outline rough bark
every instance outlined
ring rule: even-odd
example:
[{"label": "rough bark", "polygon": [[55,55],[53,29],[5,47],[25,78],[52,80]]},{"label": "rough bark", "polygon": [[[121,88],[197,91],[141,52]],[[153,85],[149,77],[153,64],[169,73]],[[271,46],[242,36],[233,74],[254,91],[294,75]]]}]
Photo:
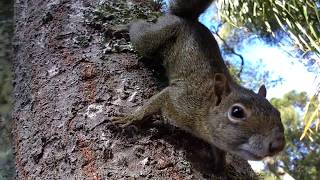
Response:
[{"label": "rough bark", "polygon": [[[134,178],[167,179],[211,179],[215,177],[211,168],[212,156],[207,144],[178,129],[159,121],[140,127],[133,126],[123,129],[114,125],[109,121],[113,117],[130,112],[144,102],[161,88],[159,79],[153,73],[154,69],[138,60],[137,55],[130,50],[130,46],[116,44],[124,40],[128,40],[127,32],[122,29],[121,13],[129,12],[122,9],[132,7],[136,4],[142,6],[147,2],[139,1],[105,1],[120,11],[105,12],[114,15],[102,18],[103,23],[88,23],[85,17],[99,6],[98,2],[79,0],[15,0],[15,14],[14,71],[15,75],[14,86],[14,93],[15,105],[13,110],[16,164],[17,174],[17,179],[130,179]],[[234,177],[253,178],[254,174],[246,161],[228,155],[228,173],[220,177]],[[152,117],[159,120],[159,116]]]}]

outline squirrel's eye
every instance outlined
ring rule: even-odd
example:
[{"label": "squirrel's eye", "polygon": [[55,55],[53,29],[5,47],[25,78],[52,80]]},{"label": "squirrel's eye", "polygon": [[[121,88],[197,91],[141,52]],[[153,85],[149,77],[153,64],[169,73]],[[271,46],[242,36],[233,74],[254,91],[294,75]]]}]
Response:
[{"label": "squirrel's eye", "polygon": [[240,119],[245,117],[245,113],[243,109],[241,108],[243,107],[235,106],[233,108],[232,106],[231,115],[236,118],[240,118]]},{"label": "squirrel's eye", "polygon": [[245,109],[242,105],[238,104],[234,104],[230,109],[228,113],[228,117],[231,121],[236,122],[242,121],[246,119],[247,117],[247,115]]}]

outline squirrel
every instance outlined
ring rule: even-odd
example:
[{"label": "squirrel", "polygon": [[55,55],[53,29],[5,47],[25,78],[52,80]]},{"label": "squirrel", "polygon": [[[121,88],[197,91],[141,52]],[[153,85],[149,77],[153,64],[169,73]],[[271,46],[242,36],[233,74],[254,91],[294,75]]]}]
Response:
[{"label": "squirrel", "polygon": [[168,120],[170,124],[174,125],[188,132],[210,144],[215,157],[214,168],[225,167],[225,152],[237,155],[246,160],[260,160],[268,156],[272,156],[283,150],[285,145],[284,130],[278,110],[272,106],[266,98],[266,89],[263,84],[257,93],[243,87],[238,84],[233,80],[221,55],[217,42],[211,32],[202,24],[198,21],[198,17],[209,7],[213,0],[171,0],[168,13],[159,18],[155,24],[139,20],[131,24],[129,28],[129,34],[132,43],[140,55],[147,57],[158,55],[163,59],[163,63],[169,80],[169,85],[151,98],[141,107],[128,116],[115,118],[113,123],[125,126],[135,124],[144,123],[144,118],[160,111],[163,117]]}]

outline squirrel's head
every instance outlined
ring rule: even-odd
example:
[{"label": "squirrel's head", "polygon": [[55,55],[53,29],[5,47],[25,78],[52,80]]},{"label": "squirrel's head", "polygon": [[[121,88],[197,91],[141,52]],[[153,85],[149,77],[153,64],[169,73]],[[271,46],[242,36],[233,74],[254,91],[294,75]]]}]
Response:
[{"label": "squirrel's head", "polygon": [[285,144],[284,133],[284,128],[282,124],[279,111],[271,105],[269,101],[266,98],[266,90],[265,86],[261,86],[258,93],[256,93],[227,80],[224,74],[216,73],[214,85],[215,97],[216,102],[210,108],[208,117],[210,132],[209,134],[212,136],[212,143],[219,148],[226,151],[237,155],[248,160],[259,160],[265,157],[274,155],[284,149]]}]

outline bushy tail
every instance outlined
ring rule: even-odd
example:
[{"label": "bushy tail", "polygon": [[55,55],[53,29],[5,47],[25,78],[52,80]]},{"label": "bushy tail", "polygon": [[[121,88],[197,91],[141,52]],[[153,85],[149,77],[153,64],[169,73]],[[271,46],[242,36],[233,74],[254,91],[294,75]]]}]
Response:
[{"label": "bushy tail", "polygon": [[193,20],[196,20],[200,15],[202,13],[208,8],[213,1],[214,0],[170,0],[169,9],[169,13],[173,14],[180,17]]}]

